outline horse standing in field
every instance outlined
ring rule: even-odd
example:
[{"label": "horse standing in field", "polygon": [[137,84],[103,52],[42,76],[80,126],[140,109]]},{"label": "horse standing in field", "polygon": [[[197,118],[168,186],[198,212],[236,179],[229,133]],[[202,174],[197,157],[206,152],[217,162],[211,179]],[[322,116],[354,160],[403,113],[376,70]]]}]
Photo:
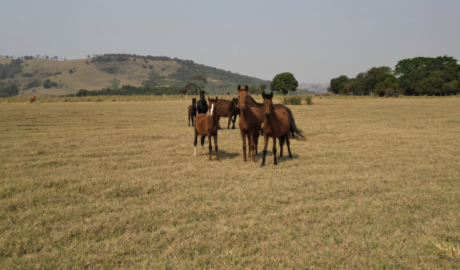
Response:
[{"label": "horse standing in field", "polygon": [[[290,129],[293,139],[296,132],[301,138],[305,138],[302,131],[297,128],[292,112],[289,108],[282,104],[274,104],[274,110],[278,110],[281,109],[285,110],[288,114],[289,119]],[[250,106],[257,107],[260,115],[264,116],[265,113],[264,110],[263,104],[257,102],[250,96],[248,97],[249,105]]]},{"label": "horse standing in field", "polygon": [[198,114],[204,113],[205,115],[208,111],[208,105],[205,98],[205,94],[204,91],[200,90],[200,99],[197,103],[197,108]]},{"label": "horse standing in field", "polygon": [[238,106],[240,111],[240,115],[239,124],[240,132],[243,143],[243,159],[246,163],[246,137],[248,138],[249,146],[249,158],[252,155],[253,162],[255,162],[255,155],[259,153],[257,153],[257,147],[260,129],[263,121],[263,117],[259,113],[257,108],[248,105],[248,97],[247,93],[248,89],[248,86],[242,87],[238,86]]},{"label": "horse standing in field", "polygon": [[217,97],[214,99],[208,99],[211,108],[210,111],[210,115],[205,114],[200,112],[196,118],[195,123],[194,152],[194,156],[196,156],[196,148],[198,135],[202,136],[201,137],[201,143],[203,151],[203,154],[205,154],[204,147],[204,141],[207,136],[209,143],[209,160],[212,160],[211,156],[212,150],[211,137],[214,137],[214,143],[216,154],[216,158],[219,162],[217,139],[218,125],[218,115],[216,111],[218,99]]},{"label": "horse standing in field", "polygon": [[196,116],[197,112],[196,103],[196,98],[193,98],[192,101],[192,105],[189,105],[188,110],[188,115],[189,127],[190,125],[190,119],[192,122],[192,127],[194,127],[194,120]]},{"label": "horse standing in field", "polygon": [[35,103],[36,98],[35,95],[30,95],[30,101],[32,104],[36,104]]},{"label": "horse standing in field", "polygon": [[183,99],[184,99],[184,94],[182,93],[180,93],[180,98]]},{"label": "horse standing in field", "polygon": [[[232,129],[235,129],[235,124],[236,118],[239,112],[238,110],[232,102],[232,101],[227,100],[223,99],[219,99],[217,103],[218,124],[218,129],[222,129],[219,122],[221,117],[228,117],[228,128],[227,126],[228,130],[230,126],[230,122],[233,122],[233,126]],[[233,121],[232,119],[233,116]]]},{"label": "horse standing in field", "polygon": [[265,119],[263,123],[264,137],[264,142],[263,159],[261,165],[261,167],[265,165],[265,159],[269,137],[272,137],[273,143],[274,165],[277,165],[276,154],[276,139],[279,138],[280,140],[280,158],[282,155],[282,147],[281,140],[286,140],[286,142],[289,154],[289,158],[292,158],[290,147],[290,128],[288,115],[286,111],[281,109],[274,110],[274,106],[272,101],[273,93],[267,94],[263,93],[263,104],[265,116]]}]

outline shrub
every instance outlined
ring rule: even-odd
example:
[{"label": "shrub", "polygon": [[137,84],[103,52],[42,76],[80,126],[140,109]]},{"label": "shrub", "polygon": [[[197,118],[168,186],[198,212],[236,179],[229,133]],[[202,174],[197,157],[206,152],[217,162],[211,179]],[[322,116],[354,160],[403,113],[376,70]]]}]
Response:
[{"label": "shrub", "polygon": [[32,73],[22,73],[21,76],[24,77],[32,77],[35,75]]},{"label": "shrub", "polygon": [[301,103],[302,99],[300,97],[296,96],[284,96],[283,99],[283,104],[286,105],[301,105]]},{"label": "shrub", "polygon": [[89,61],[86,60],[86,64],[89,65],[90,65]]},{"label": "shrub", "polygon": [[147,66],[143,64],[142,67],[142,68],[146,69],[147,67]]},{"label": "shrub", "polygon": [[307,105],[313,105],[312,97],[308,95],[305,97],[305,101]]},{"label": "shrub", "polygon": [[70,68],[68,72],[71,74],[75,72],[71,69]]},{"label": "shrub", "polygon": [[149,65],[148,69],[149,67],[149,69],[153,69],[153,65]]},{"label": "shrub", "polygon": [[41,81],[35,80],[30,82],[23,88],[25,89],[29,89],[34,87],[38,87],[42,84],[39,82]]}]

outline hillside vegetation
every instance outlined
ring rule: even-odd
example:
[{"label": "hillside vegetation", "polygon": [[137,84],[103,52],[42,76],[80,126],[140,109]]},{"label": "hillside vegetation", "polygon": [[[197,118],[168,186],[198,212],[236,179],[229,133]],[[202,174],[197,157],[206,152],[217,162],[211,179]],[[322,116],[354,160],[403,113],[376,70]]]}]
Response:
[{"label": "hillside vegetation", "polygon": [[209,81],[205,89],[211,93],[223,93],[235,91],[238,84],[246,84],[256,87],[260,84],[269,84],[267,81],[195,63],[193,61],[167,57],[145,56],[122,54],[105,54],[86,59],[59,61],[47,59],[29,57],[22,59],[0,59],[0,93],[11,95],[15,92],[21,94],[61,95],[75,93],[81,89],[90,90],[98,90],[111,87],[113,81],[119,81],[119,87],[126,85],[138,87],[144,86],[153,87],[182,87],[190,82],[190,77],[197,75],[205,75]]}]

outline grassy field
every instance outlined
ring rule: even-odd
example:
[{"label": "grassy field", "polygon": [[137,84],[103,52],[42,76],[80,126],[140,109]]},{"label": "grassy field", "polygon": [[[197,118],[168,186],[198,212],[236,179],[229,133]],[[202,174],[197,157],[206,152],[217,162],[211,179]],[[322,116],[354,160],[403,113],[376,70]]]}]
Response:
[{"label": "grassy field", "polygon": [[[460,269],[460,207],[460,98],[354,98],[342,99],[318,97],[313,101],[324,105],[291,106],[298,126],[305,131],[308,140],[291,140],[293,158],[281,157],[275,167],[270,148],[265,168],[260,168],[261,154],[256,159],[256,163],[242,161],[241,139],[238,130],[220,130],[218,139],[220,163],[202,155],[193,158],[193,129],[187,125],[187,108],[190,101],[174,100],[163,102],[46,102],[35,104],[1,102],[0,107],[0,269],[107,268],[189,269],[194,268],[225,269],[251,268],[336,269]],[[263,142],[262,137],[258,148],[261,153]],[[226,126],[226,119],[221,119],[222,126]]]}]

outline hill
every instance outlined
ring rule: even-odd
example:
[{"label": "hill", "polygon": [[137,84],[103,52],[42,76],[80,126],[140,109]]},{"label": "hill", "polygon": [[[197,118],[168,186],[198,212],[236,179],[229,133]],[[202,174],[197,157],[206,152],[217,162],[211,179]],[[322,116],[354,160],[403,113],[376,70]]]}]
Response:
[{"label": "hill", "polygon": [[123,54],[106,54],[96,56],[92,58],[61,61],[29,57],[19,60],[0,59],[0,75],[5,74],[0,79],[0,87],[15,84],[19,89],[19,94],[26,94],[36,93],[46,95],[59,95],[75,93],[81,89],[92,90],[97,90],[109,87],[114,79],[119,80],[121,85],[161,87],[181,87],[190,82],[190,77],[197,75],[205,75],[209,81],[205,89],[211,93],[218,93],[235,92],[238,84],[245,84],[257,87],[260,83],[269,85],[269,81],[267,81],[196,63],[190,60],[185,60],[160,56],[143,56]]},{"label": "hill", "polygon": [[302,89],[307,90],[312,92],[321,93],[326,92],[330,85],[328,84],[321,83],[317,83],[311,84],[301,83],[298,88],[299,90]]}]

